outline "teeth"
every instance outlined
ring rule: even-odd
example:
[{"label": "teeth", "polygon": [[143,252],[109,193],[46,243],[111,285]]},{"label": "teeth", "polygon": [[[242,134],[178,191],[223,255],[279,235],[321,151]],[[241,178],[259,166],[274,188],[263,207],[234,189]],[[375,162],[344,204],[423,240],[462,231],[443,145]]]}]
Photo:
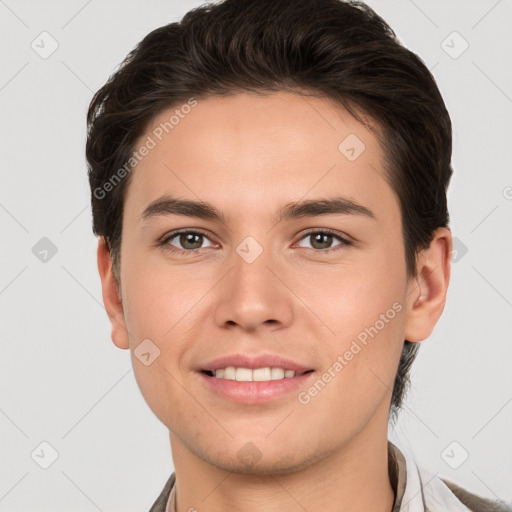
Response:
[{"label": "teeth", "polygon": [[237,368],[236,371],[235,380],[240,381],[252,381],[253,379],[253,372],[251,369],[245,368]]},{"label": "teeth", "polygon": [[267,381],[271,380],[271,369],[268,367],[264,368],[253,369],[252,373],[252,380],[255,381]]},{"label": "teeth", "polygon": [[236,380],[236,368],[232,367],[228,367],[224,369],[224,373],[223,378],[231,380]]},{"label": "teeth", "polygon": [[272,368],[271,371],[271,378],[272,380],[276,380],[283,379],[285,376],[285,370],[281,368]]},{"label": "teeth", "polygon": [[225,367],[227,368],[217,370],[213,372],[216,378],[222,378],[230,380],[243,381],[247,382],[256,381],[261,382],[273,380],[280,380],[284,378],[291,378],[295,376],[295,371],[291,370],[286,370],[282,368],[272,368],[268,367],[253,369],[238,367]]}]

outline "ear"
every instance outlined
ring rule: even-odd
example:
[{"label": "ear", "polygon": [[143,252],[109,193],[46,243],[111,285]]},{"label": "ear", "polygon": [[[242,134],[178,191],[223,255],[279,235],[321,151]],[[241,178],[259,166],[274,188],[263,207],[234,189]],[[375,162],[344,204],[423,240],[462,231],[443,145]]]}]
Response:
[{"label": "ear", "polygon": [[420,252],[417,258],[417,277],[410,280],[407,305],[407,317],[405,329],[405,339],[411,342],[418,342],[427,338],[432,332],[444,309],[451,271],[452,241],[451,231],[445,227],[436,229],[433,240],[428,248]]},{"label": "ear", "polygon": [[116,346],[122,349],[129,349],[129,339],[124,317],[124,313],[121,298],[120,287],[112,272],[112,265],[110,252],[103,236],[100,235],[97,252],[97,261],[102,287],[102,295],[105,308],[111,324],[111,334],[112,340]]}]

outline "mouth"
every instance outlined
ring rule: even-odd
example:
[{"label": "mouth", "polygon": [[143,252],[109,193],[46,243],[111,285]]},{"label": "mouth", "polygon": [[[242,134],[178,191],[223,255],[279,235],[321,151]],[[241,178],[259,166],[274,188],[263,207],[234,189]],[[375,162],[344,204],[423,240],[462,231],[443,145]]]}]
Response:
[{"label": "mouth", "polygon": [[205,388],[206,392],[212,394],[215,398],[216,404],[221,399],[240,404],[247,404],[251,405],[275,402],[279,400],[289,402],[296,399],[301,389],[309,385],[316,371],[312,369],[301,369],[294,370],[290,368],[277,366],[268,366],[256,368],[249,368],[242,366],[227,366],[222,368],[201,370],[196,373],[200,378],[201,383]]},{"label": "mouth", "polygon": [[260,404],[280,400],[294,400],[301,387],[305,387],[313,377],[315,370],[286,359],[275,356],[265,356],[253,357],[237,355],[217,359],[197,369],[197,374],[208,393],[213,393],[217,399],[221,398],[234,402],[248,404]]}]

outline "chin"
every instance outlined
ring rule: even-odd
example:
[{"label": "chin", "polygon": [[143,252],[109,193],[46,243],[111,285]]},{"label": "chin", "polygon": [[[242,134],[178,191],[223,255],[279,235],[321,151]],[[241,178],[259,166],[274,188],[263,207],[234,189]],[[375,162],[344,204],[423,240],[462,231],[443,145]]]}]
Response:
[{"label": "chin", "polygon": [[235,457],[229,460],[224,459],[220,460],[216,459],[212,459],[210,463],[220,469],[230,472],[240,474],[267,476],[270,474],[273,475],[282,475],[295,473],[303,469],[309,465],[305,462],[293,461],[277,461],[269,460],[263,461],[262,459],[254,463],[246,462],[242,462]]},{"label": "chin", "polygon": [[[292,447],[282,446],[279,451],[274,444],[270,452],[265,448],[260,449],[249,441],[242,444],[237,450],[214,453],[196,453],[197,456],[206,462],[222,470],[234,473],[267,476],[270,474],[275,475],[279,475],[292,474],[301,471],[310,466],[323,459],[325,455],[318,453],[314,453],[308,454],[299,452]],[[232,440],[233,445],[239,443]]]}]

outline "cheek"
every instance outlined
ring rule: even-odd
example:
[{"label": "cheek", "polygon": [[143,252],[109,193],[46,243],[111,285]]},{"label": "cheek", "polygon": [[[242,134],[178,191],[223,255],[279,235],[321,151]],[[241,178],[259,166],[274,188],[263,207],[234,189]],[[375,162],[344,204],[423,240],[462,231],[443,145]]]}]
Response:
[{"label": "cheek", "polygon": [[[385,337],[391,337],[400,331],[403,315],[396,314],[405,309],[404,301],[407,284],[405,261],[400,252],[390,247],[376,245],[372,251],[358,251],[349,256],[342,264],[307,268],[308,280],[296,279],[293,288],[309,308],[312,314],[322,325],[322,335],[340,342],[333,348],[342,349],[344,343],[354,338],[366,328],[378,323],[379,331],[385,331]],[[380,319],[384,314],[385,330]]]},{"label": "cheek", "polygon": [[397,290],[359,285],[356,289],[348,286],[346,290],[340,290],[332,297],[331,314],[326,323],[336,334],[329,333],[322,337],[323,366],[318,373],[317,379],[298,397],[305,417],[314,418],[314,422],[325,425],[325,438],[336,438],[340,431],[355,433],[362,426],[366,425],[377,409],[387,413],[387,407],[383,407],[383,403],[390,400],[403,343],[404,317],[405,311]]},{"label": "cheek", "polygon": [[[193,307],[205,293],[207,287],[204,280],[189,270],[185,272],[183,266],[166,264],[164,258],[150,259],[141,250],[139,254],[133,252],[125,257],[122,268],[123,276],[123,293],[125,304],[125,318],[128,325],[132,341],[135,345],[145,338],[154,339],[156,343],[164,343],[176,333],[183,329],[190,321],[188,317]],[[130,253],[128,243],[126,253]]]},{"label": "cheek", "polygon": [[140,391],[151,410],[166,425],[175,425],[177,411],[195,411],[180,384],[183,379],[180,367],[187,349],[184,331],[190,328],[191,317],[189,313],[192,306],[197,300],[197,292],[190,288],[184,293],[183,278],[167,269],[145,264],[143,259],[129,256],[123,262],[125,272],[123,286],[125,322],[129,332],[131,359],[135,377]]},{"label": "cheek", "polygon": [[315,273],[309,281],[316,286],[304,287],[300,294],[318,319],[322,320],[320,336],[327,380],[334,382],[328,385],[329,391],[322,398],[353,410],[361,410],[361,403],[367,403],[371,408],[372,395],[377,401],[392,388],[403,344],[405,323],[405,292],[407,285],[404,259],[399,251],[384,245],[379,249],[353,260],[346,267]]}]

